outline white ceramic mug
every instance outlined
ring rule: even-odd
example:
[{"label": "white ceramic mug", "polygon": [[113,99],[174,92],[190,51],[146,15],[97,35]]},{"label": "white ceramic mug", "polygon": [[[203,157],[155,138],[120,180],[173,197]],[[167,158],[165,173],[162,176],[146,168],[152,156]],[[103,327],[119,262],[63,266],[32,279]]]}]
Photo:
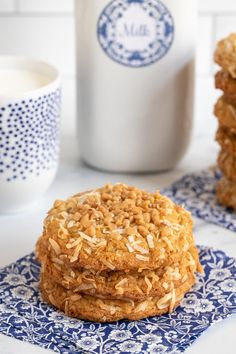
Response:
[{"label": "white ceramic mug", "polygon": [[0,213],[6,213],[17,212],[28,208],[41,198],[52,182],[55,176],[58,164],[59,144],[60,99],[60,78],[57,69],[50,65],[39,61],[16,57],[0,56]]},{"label": "white ceramic mug", "polygon": [[80,151],[83,159],[92,166],[102,169],[120,172],[142,172],[166,170],[174,167],[184,154],[189,143],[193,117],[194,68],[195,56],[195,35],[197,15],[197,0],[75,0],[76,5],[78,92],[78,127]]}]

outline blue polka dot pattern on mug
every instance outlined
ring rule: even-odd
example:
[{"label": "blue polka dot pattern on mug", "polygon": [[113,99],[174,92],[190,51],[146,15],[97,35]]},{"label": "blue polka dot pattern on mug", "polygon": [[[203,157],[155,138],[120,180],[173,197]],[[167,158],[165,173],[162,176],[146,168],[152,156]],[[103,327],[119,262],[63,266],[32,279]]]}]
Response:
[{"label": "blue polka dot pattern on mug", "polygon": [[40,176],[44,171],[48,171],[55,168],[57,164],[59,148],[60,103],[61,99],[60,89],[48,94],[35,98],[23,100],[6,106],[0,107],[0,180],[10,182],[19,179],[24,180],[32,176]]}]

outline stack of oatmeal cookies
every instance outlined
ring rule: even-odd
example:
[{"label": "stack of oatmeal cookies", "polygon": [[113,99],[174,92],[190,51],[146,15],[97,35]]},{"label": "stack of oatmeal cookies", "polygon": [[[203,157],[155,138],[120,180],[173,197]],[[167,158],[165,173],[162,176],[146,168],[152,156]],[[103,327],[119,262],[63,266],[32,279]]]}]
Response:
[{"label": "stack of oatmeal cookies", "polygon": [[64,201],[56,201],[45,220],[43,234],[37,244],[37,256],[42,265],[40,285],[43,299],[71,316],[93,321],[103,322],[124,319],[136,320],[149,316],[159,315],[173,310],[196,281],[195,273],[201,270],[197,250],[195,246],[192,231],[192,222],[190,214],[185,210],[157,192],[153,194],[122,184],[116,184],[79,194]]},{"label": "stack of oatmeal cookies", "polygon": [[215,114],[219,123],[219,127],[216,136],[216,141],[220,144],[221,148],[218,159],[218,165],[223,175],[216,188],[217,196],[218,200],[222,205],[236,209],[236,34],[231,34],[231,35],[219,42],[215,54],[215,60],[217,64],[221,66],[222,69],[216,74],[215,80],[216,88],[223,91],[223,96],[221,96],[215,106]]}]

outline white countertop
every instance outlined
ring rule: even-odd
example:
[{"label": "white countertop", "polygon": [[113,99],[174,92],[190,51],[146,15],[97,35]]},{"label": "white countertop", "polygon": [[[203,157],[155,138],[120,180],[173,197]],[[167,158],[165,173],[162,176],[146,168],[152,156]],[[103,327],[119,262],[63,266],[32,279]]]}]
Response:
[{"label": "white countertop", "polygon": [[[42,222],[47,211],[55,199],[63,198],[81,191],[103,185],[108,182],[123,182],[141,187],[150,191],[168,186],[183,175],[215,164],[217,153],[217,146],[208,135],[194,139],[188,153],[184,159],[174,171],[162,174],[140,175],[119,175],[106,173],[93,170],[83,164],[79,159],[76,142],[69,137],[63,139],[61,165],[56,180],[47,194],[34,210],[26,213],[9,216],[0,216],[0,267],[4,266],[29,253],[33,250],[36,241],[42,229]],[[234,349],[236,322],[236,316],[233,316],[228,319],[214,326],[205,332],[186,352],[189,354],[232,354],[236,351]],[[228,255],[236,257],[236,237],[235,233],[200,220],[195,220],[195,230],[196,240],[198,244],[210,246],[224,250]],[[6,336],[0,335],[0,354],[41,354],[49,352],[32,345],[17,341]]]}]

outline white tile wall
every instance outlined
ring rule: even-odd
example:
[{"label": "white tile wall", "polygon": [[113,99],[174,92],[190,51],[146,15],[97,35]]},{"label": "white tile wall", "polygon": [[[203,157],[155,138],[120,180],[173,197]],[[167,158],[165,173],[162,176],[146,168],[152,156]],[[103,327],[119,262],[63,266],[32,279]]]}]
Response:
[{"label": "white tile wall", "polygon": [[213,47],[212,43],[213,35],[213,21],[214,21],[212,17],[208,15],[201,15],[203,16],[199,16],[198,25],[198,39],[197,44],[198,42],[197,53],[197,73],[200,75],[206,75],[212,72],[212,51]]},{"label": "white tile wall", "polygon": [[199,76],[196,82],[196,109],[197,111],[195,117],[195,125],[194,130],[195,136],[210,136],[213,141],[217,127],[217,121],[213,114],[213,108],[218,98],[221,94],[219,90],[214,90],[214,80],[212,76]]},{"label": "white tile wall", "polygon": [[20,12],[29,12],[34,13],[32,12],[52,13],[58,13],[56,12],[63,13],[72,13],[73,9],[73,0],[18,0],[18,8]]},{"label": "white tile wall", "polygon": [[73,77],[64,77],[62,81],[62,118],[63,116],[62,123],[62,132],[64,135],[68,135],[72,134],[75,135],[77,126],[76,125],[76,85],[75,78]]},{"label": "white tile wall", "polygon": [[74,32],[73,17],[41,16],[17,16],[15,15],[0,17],[0,53],[3,54],[29,56],[42,59],[50,62],[58,66],[64,75],[75,75]]},{"label": "white tile wall", "polygon": [[[217,17],[216,20],[216,32],[215,37],[216,35],[216,40],[218,40],[228,35],[229,33],[236,32],[236,11],[233,15],[233,13],[229,15],[222,15]],[[235,4],[236,4],[236,0],[235,0]]]},{"label": "white tile wall", "polygon": [[236,1],[234,0],[198,0],[199,4],[199,10],[204,12],[215,13],[229,13],[232,11],[236,11]]},{"label": "white tile wall", "polygon": [[[75,61],[73,11],[73,0],[0,0],[0,54],[17,54],[40,58],[48,61],[58,66],[62,73],[63,77],[63,92],[62,125],[63,134],[75,134],[76,128],[75,97]],[[199,6],[198,40],[197,61],[197,74],[196,105],[197,109],[195,129],[195,135],[199,135],[203,132],[213,136],[216,123],[212,113],[214,101],[219,93],[214,89],[213,74],[216,69],[212,59],[216,41],[231,32],[236,32],[236,0],[198,0]]]},{"label": "white tile wall", "polygon": [[11,12],[15,10],[15,0],[0,0],[0,12],[3,13],[7,12]]}]

